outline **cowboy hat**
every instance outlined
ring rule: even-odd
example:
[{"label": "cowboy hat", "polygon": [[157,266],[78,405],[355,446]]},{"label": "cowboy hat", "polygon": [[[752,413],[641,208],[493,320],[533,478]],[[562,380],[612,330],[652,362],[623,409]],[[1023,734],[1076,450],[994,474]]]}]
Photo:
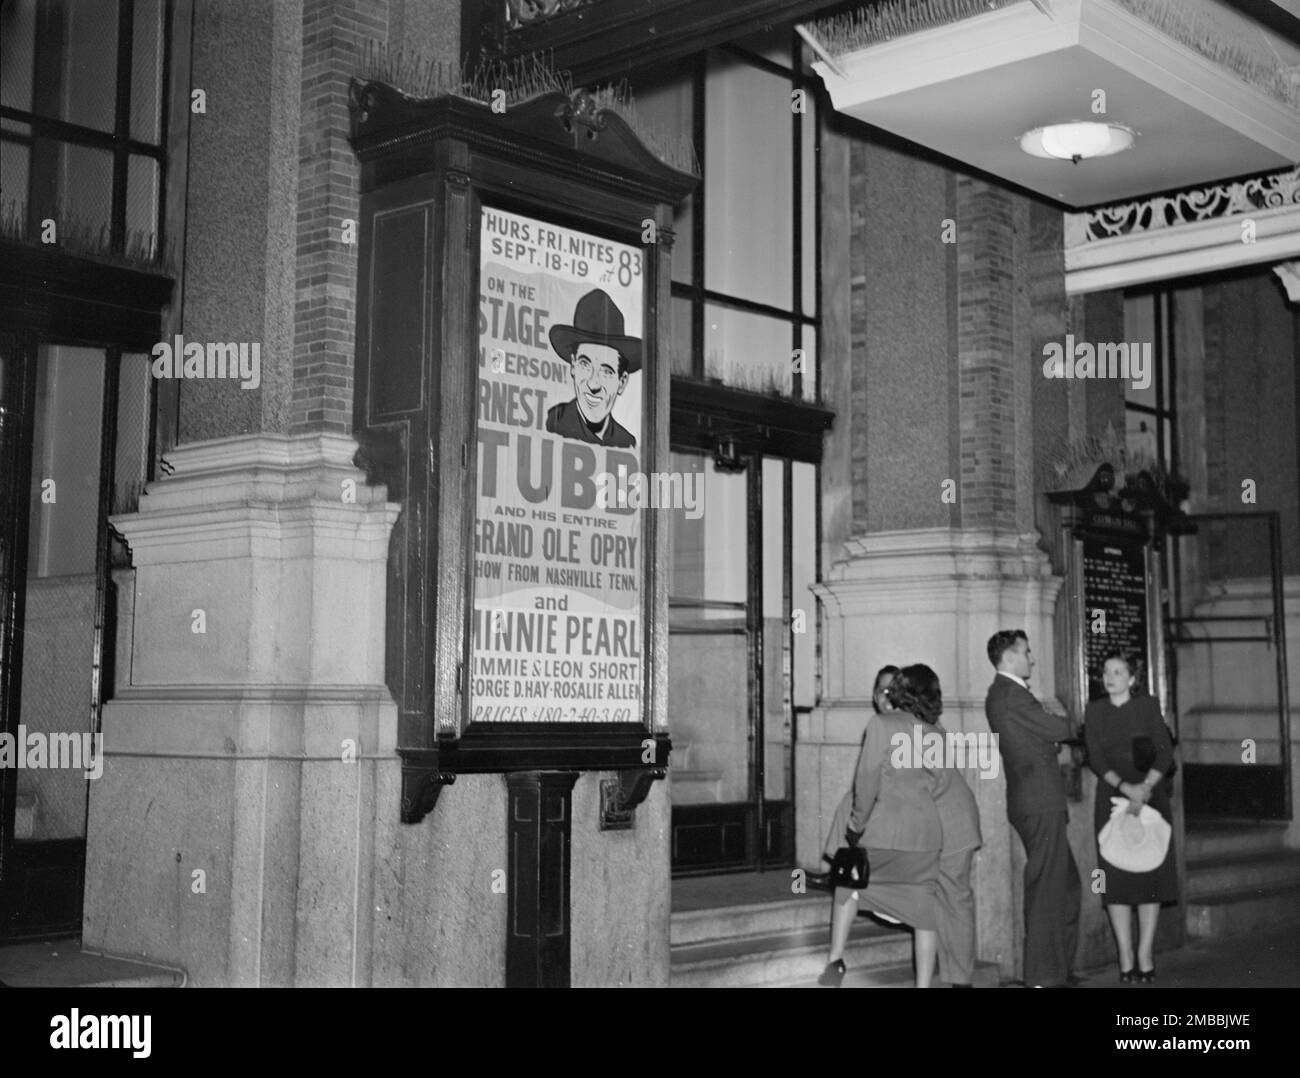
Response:
[{"label": "cowboy hat", "polygon": [[1098,834],[1099,851],[1101,859],[1122,870],[1135,873],[1149,872],[1161,866],[1167,855],[1171,834],[1171,826],[1158,811],[1145,804],[1136,816],[1128,811],[1130,803],[1127,798],[1111,797],[1113,808],[1110,818]]},{"label": "cowboy hat", "polygon": [[553,325],[549,331],[549,340],[555,351],[567,361],[571,359],[576,345],[583,343],[596,343],[616,349],[625,358],[628,373],[636,372],[642,366],[642,339],[624,335],[624,321],[622,313],[605,291],[596,289],[583,296],[576,305],[572,325]]}]

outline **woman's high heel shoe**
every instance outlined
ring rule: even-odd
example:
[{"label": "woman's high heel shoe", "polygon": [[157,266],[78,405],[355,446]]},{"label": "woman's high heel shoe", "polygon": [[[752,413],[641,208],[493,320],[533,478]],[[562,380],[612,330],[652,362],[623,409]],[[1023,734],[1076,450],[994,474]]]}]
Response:
[{"label": "woman's high heel shoe", "polygon": [[818,985],[829,987],[839,987],[846,973],[846,965],[842,959],[828,964],[818,980]]},{"label": "woman's high heel shoe", "polygon": [[1134,982],[1138,978],[1138,973],[1135,969],[1131,968],[1126,970],[1121,969],[1119,976],[1119,982],[1122,984],[1129,984]]},{"label": "woman's high heel shoe", "polygon": [[1138,970],[1137,975],[1137,979],[1140,983],[1151,984],[1155,982],[1156,978],[1156,972],[1154,966],[1149,970]]}]

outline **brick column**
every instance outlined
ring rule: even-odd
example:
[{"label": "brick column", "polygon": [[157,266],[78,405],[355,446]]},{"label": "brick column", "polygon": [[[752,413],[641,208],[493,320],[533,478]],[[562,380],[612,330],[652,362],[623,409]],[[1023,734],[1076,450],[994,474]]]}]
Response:
[{"label": "brick column", "polygon": [[[847,172],[849,235],[827,244],[823,278],[851,301],[847,371],[825,375],[831,384],[848,383],[848,401],[838,412],[822,476],[835,515],[827,517],[826,570],[819,585],[823,621],[824,691],[821,705],[800,724],[797,745],[797,850],[800,864],[816,865],[826,824],[847,783],[870,708],[871,677],[883,663],[927,662],[944,684],[945,725],[952,731],[988,731],[982,703],[993,673],[985,653],[985,641],[997,628],[1024,627],[1040,660],[1033,688],[1052,707],[1054,703],[1053,619],[1060,582],[1038,529],[1051,521],[1036,482],[1038,458],[1048,440],[1088,421],[1086,390],[1042,378],[1042,344],[1064,336],[1067,315],[1060,211],[988,182],[959,175],[893,141],[886,146],[852,134]],[[966,775],[979,803],[985,842],[975,865],[980,957],[1010,975],[1019,966],[1022,852],[1005,817],[1005,778],[982,779]],[[833,477],[851,474],[851,513],[845,514]],[[1090,811],[1076,811],[1079,849],[1086,843]],[[943,242],[946,221],[955,221],[957,244]],[[942,496],[948,479],[955,480],[955,502]],[[826,363],[846,362],[831,352]]]}]

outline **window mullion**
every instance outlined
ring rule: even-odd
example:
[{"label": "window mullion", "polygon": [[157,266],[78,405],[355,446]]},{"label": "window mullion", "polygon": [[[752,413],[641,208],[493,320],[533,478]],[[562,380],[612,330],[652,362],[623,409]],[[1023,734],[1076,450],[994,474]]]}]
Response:
[{"label": "window mullion", "polygon": [[134,0],[119,0],[113,165],[110,220],[111,243],[114,250],[119,252],[125,249],[126,237],[126,215],[129,156],[128,146],[131,132],[131,91]]}]

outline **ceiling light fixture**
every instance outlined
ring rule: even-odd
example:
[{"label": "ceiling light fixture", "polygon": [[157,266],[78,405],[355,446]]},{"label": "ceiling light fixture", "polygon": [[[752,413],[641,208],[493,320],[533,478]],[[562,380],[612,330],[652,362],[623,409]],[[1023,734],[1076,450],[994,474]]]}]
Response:
[{"label": "ceiling light fixture", "polygon": [[1039,157],[1077,162],[1081,159],[1111,155],[1130,148],[1137,134],[1131,129],[1122,125],[1083,121],[1073,121],[1039,127],[1020,136],[1019,143],[1024,152]]}]

